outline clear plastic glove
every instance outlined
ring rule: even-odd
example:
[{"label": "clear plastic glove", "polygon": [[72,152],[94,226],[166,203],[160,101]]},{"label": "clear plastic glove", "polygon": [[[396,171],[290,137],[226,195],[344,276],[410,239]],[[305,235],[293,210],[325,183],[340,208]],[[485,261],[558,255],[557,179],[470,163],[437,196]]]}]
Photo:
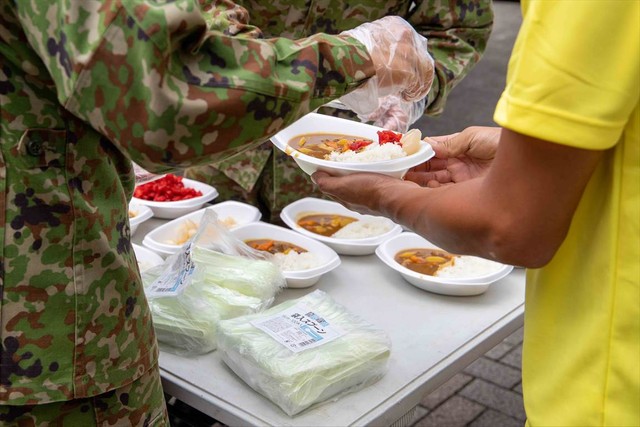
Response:
[{"label": "clear plastic glove", "polygon": [[377,110],[365,118],[360,118],[367,122],[371,121],[376,126],[402,133],[406,133],[410,126],[418,120],[424,113],[426,102],[426,97],[418,101],[403,101],[399,96],[390,95],[381,99]]},{"label": "clear plastic glove", "polygon": [[363,24],[351,30],[341,33],[355,38],[367,48],[377,73],[362,86],[339,99],[362,118],[371,115],[380,107],[380,99],[392,95],[406,102],[413,102],[423,99],[427,94],[431,86],[434,76],[434,62],[428,52],[427,39],[417,33],[408,22],[397,16],[388,16],[372,22]]}]

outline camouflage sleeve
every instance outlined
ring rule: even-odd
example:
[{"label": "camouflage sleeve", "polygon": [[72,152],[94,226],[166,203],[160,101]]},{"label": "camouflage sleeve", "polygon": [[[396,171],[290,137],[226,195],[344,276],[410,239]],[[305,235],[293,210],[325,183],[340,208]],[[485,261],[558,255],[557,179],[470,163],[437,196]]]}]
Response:
[{"label": "camouflage sleeve", "polygon": [[255,146],[302,115],[358,86],[375,73],[365,48],[353,39],[338,36],[318,35],[295,41],[282,38],[255,39],[256,30],[242,21],[247,12],[226,0],[201,5],[196,0],[180,0],[172,2],[123,0],[111,2],[89,2],[82,0],[47,2],[33,0],[17,2],[21,21],[31,45],[45,63],[55,83],[60,104],[114,142],[136,162],[153,171],[204,163],[224,157],[226,149],[237,152],[239,148]]},{"label": "camouflage sleeve", "polygon": [[493,12],[491,0],[423,0],[418,2],[408,19],[417,31],[428,39],[429,50],[436,63],[436,77],[427,99],[427,106],[426,113],[430,115],[437,115],[443,111],[447,96],[451,90],[473,67],[479,60],[483,54],[492,29],[493,19]]}]

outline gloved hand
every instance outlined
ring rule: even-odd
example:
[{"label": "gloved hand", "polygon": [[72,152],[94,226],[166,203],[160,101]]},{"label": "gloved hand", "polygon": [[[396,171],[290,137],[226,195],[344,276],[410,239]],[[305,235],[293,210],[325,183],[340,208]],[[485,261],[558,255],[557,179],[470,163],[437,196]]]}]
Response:
[{"label": "gloved hand", "polygon": [[352,92],[339,98],[345,105],[362,117],[369,116],[379,108],[379,98],[383,98],[389,95],[393,95],[406,102],[411,102],[420,100],[426,96],[431,86],[434,75],[434,62],[427,50],[427,39],[417,33],[409,23],[397,16],[388,16],[372,22],[363,24],[351,30],[346,31],[340,34],[354,37],[365,46],[373,61],[376,74],[363,85]]},{"label": "gloved hand", "polygon": [[426,101],[426,97],[416,101],[405,101],[393,94],[379,100],[379,107],[367,117],[360,117],[363,121],[372,122],[376,126],[402,133],[406,133],[410,126],[418,120],[424,113]]}]

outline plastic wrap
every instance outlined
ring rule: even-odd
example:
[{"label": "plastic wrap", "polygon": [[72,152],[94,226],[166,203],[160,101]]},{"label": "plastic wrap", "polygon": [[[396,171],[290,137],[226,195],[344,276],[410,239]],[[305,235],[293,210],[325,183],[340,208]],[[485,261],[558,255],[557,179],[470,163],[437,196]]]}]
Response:
[{"label": "plastic wrap", "polygon": [[386,373],[391,347],[390,341],[384,331],[378,329],[335,302],[323,291],[317,290],[301,298],[285,302],[258,314],[244,316],[220,322],[218,337],[218,348],[225,363],[241,378],[254,389],[269,399],[291,416],[320,403],[337,399],[344,394],[361,389],[377,381]]},{"label": "plastic wrap", "polygon": [[[378,100],[378,108],[370,114],[358,115],[359,119],[364,122],[370,123],[375,126],[394,131],[404,133],[408,131],[411,125],[420,119],[425,114],[426,102],[426,97],[416,101],[404,101],[399,97],[394,95],[390,95]],[[350,108],[339,100],[333,100],[324,105],[327,107],[346,110]]]},{"label": "plastic wrap", "polygon": [[286,283],[281,271],[270,259],[270,255],[251,248],[235,237],[218,221],[215,212],[208,210],[204,214],[197,232],[192,241],[184,245],[179,252],[168,258],[162,266],[155,267],[143,273],[145,291],[152,313],[155,331],[159,342],[163,349],[177,354],[192,355],[205,353],[215,349],[218,324],[221,320],[262,311],[271,305],[276,294]]}]

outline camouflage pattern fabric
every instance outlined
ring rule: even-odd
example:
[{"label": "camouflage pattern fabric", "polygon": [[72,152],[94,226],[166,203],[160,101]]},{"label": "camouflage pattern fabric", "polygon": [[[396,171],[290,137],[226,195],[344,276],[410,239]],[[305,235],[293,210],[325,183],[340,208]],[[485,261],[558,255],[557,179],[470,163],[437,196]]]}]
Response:
[{"label": "camouflage pattern fabric", "polygon": [[[250,11],[250,22],[261,30],[264,37],[287,37],[293,39],[305,37],[320,32],[335,34],[388,15],[400,15],[412,24],[417,31],[428,39],[429,52],[435,60],[436,70],[434,81],[427,98],[425,114],[436,115],[442,112],[448,95],[455,85],[470,71],[480,58],[486,47],[493,23],[493,12],[490,0],[424,0],[420,1],[400,0],[321,0],[310,2],[306,0],[238,0],[238,4],[245,6]],[[284,206],[304,196],[325,197],[316,190],[308,176],[298,168],[292,159],[283,158],[275,147],[271,147],[272,152],[271,158],[265,160],[265,147],[243,153],[242,157],[192,168],[186,172],[186,176],[216,185],[220,195],[215,201],[233,199],[246,201],[262,208],[265,219],[279,223],[279,213]],[[321,113],[357,120],[356,116],[346,111],[322,108]],[[242,189],[239,194],[235,190],[238,186]],[[264,145],[270,148],[269,141]]]},{"label": "camouflage pattern fabric", "polygon": [[234,157],[248,147],[254,147],[307,112],[363,84],[375,72],[367,51],[353,38],[319,35],[295,42],[285,39],[258,39],[258,29],[247,24],[247,11],[228,1],[199,2],[194,0],[162,1],[0,0],[0,291],[0,405],[32,405],[95,396],[126,385],[157,365],[158,349],[130,238],[127,208],[134,184],[131,159],[154,173]]},{"label": "camouflage pattern fabric", "polygon": [[122,426],[169,427],[169,419],[158,367],[157,366],[130,384],[94,397],[37,405],[12,406],[8,405],[0,406],[0,425],[35,426],[58,426],[81,427],[104,426]]}]

